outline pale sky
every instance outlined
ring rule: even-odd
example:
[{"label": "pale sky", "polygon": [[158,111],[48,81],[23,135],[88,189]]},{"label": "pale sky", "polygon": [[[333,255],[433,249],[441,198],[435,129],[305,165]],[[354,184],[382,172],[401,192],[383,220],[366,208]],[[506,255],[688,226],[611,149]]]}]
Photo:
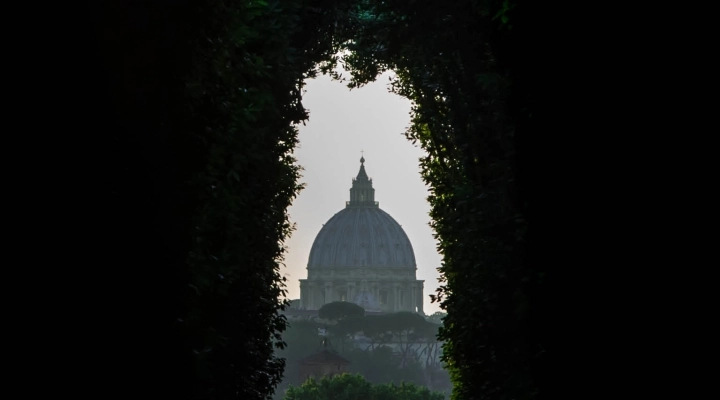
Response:
[{"label": "pale sky", "polygon": [[307,277],[307,262],[313,241],[324,223],[346,206],[352,179],[357,175],[360,165],[361,150],[364,150],[365,167],[375,189],[375,198],[381,208],[388,213],[403,227],[413,246],[417,264],[417,279],[424,280],[424,310],[427,315],[440,310],[439,305],[430,303],[429,294],[433,294],[438,286],[440,259],[429,223],[428,190],[420,176],[419,159],[425,152],[407,140],[403,134],[410,122],[410,101],[387,91],[390,76],[387,72],[375,82],[359,89],[350,90],[343,84],[324,76],[307,81],[302,104],[309,110],[310,116],[306,126],[299,126],[299,146],[295,154],[298,162],[304,169],[301,181],[307,185],[289,209],[291,221],[296,223],[297,229],[287,243],[286,267],[281,271],[288,279],[287,289],[290,300],[299,298],[299,280]]}]

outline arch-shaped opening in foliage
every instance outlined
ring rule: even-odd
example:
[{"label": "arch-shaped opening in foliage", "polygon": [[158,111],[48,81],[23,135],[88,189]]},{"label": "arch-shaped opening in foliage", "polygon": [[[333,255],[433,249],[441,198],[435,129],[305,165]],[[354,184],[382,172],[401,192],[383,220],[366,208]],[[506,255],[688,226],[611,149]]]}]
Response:
[{"label": "arch-shaped opening in foliage", "polygon": [[284,242],[293,229],[286,211],[300,189],[300,170],[291,154],[297,143],[296,125],[309,117],[302,106],[303,80],[321,73],[331,73],[338,62],[351,73],[348,84],[357,88],[389,69],[397,73],[392,90],[414,102],[407,137],[428,152],[420,162],[423,178],[430,187],[431,218],[443,259],[443,283],[436,297],[446,312],[440,334],[445,341],[443,354],[454,379],[455,398],[467,398],[481,392],[489,398],[528,398],[533,391],[533,357],[541,352],[541,342],[525,334],[532,302],[528,300],[539,278],[522,260],[527,221],[522,194],[518,189],[516,126],[530,114],[527,85],[522,84],[529,64],[511,51],[523,26],[513,18],[527,12],[514,1],[287,0],[217,1],[131,4],[113,2],[100,6],[96,22],[101,25],[102,65],[111,65],[102,83],[112,95],[93,97],[89,109],[108,116],[106,157],[108,182],[106,209],[115,211],[103,223],[113,227],[113,238],[123,244],[133,237],[133,246],[109,246],[110,238],[96,239],[113,268],[169,291],[162,301],[180,300],[166,309],[173,337],[185,338],[176,346],[191,363],[192,379],[183,382],[195,398],[261,398],[271,393],[281,378],[284,362],[273,355],[287,323],[279,313],[285,288],[279,269],[284,253]]}]

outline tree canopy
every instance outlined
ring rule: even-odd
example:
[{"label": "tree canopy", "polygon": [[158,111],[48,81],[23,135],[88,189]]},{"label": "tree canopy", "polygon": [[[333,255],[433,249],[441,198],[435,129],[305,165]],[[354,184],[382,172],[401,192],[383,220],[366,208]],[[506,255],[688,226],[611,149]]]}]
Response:
[{"label": "tree canopy", "polygon": [[[409,324],[399,324],[392,320],[403,320],[394,314],[377,316],[350,317],[339,320],[335,325],[328,326],[328,333],[331,337],[333,346],[343,357],[350,361],[347,371],[362,375],[366,380],[374,384],[407,382],[449,392],[449,376],[440,363],[439,343],[436,338],[439,325],[427,322],[420,326],[416,324],[424,318],[408,318]],[[319,348],[322,339],[318,334],[318,328],[325,327],[323,323],[316,321],[291,321],[282,336],[287,345],[277,355],[287,360],[283,382],[278,389],[276,398],[279,398],[289,385],[297,386],[302,383],[298,374],[299,361]],[[356,343],[353,338],[358,334],[364,334],[371,342],[363,341]],[[391,342],[394,349],[390,347]]]},{"label": "tree canopy", "polygon": [[337,301],[325,304],[319,309],[318,314],[319,317],[326,320],[335,321],[350,317],[363,317],[365,314],[365,309],[359,305],[349,302],[341,301]]},{"label": "tree canopy", "polygon": [[359,375],[343,374],[331,378],[325,377],[320,380],[309,379],[299,387],[290,387],[283,400],[355,400],[359,399],[368,400],[394,400],[398,399],[411,400],[444,400],[444,395],[413,384],[403,383],[398,385],[388,384],[373,385]]},{"label": "tree canopy", "polygon": [[443,319],[447,314],[447,313],[440,311],[438,311],[427,317],[426,319],[431,322],[439,324],[442,324]]}]

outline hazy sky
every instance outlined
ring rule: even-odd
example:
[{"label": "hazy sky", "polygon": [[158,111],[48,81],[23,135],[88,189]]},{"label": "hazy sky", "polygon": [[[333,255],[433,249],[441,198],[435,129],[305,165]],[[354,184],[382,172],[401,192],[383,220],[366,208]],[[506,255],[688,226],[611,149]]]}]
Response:
[{"label": "hazy sky", "polygon": [[301,181],[307,185],[288,211],[297,228],[287,244],[289,248],[286,258],[287,267],[282,272],[288,279],[288,298],[299,298],[299,280],[307,277],[306,267],[311,246],[322,225],[346,205],[352,178],[357,175],[360,165],[361,150],[364,150],[365,167],[375,189],[375,199],[383,210],[390,214],[404,229],[413,245],[417,264],[417,279],[424,280],[424,312],[429,314],[440,310],[437,304],[431,304],[428,295],[435,292],[439,274],[436,269],[441,263],[429,223],[429,206],[426,200],[428,191],[420,176],[419,160],[424,151],[410,143],[403,134],[409,123],[410,102],[402,97],[389,93],[387,89],[389,75],[385,74],[372,84],[351,91],[342,83],[331,81],[329,77],[322,76],[307,82],[303,105],[309,110],[310,118],[306,126],[300,126],[300,143],[295,155],[304,170]]}]

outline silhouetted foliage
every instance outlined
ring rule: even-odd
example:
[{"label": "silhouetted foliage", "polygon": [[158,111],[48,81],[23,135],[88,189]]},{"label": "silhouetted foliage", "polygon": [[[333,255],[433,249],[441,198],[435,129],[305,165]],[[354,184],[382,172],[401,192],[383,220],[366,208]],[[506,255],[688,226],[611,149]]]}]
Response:
[{"label": "silhouetted foliage", "polygon": [[392,91],[413,101],[411,124],[406,133],[409,140],[420,145],[429,153],[421,161],[422,176],[429,186],[432,223],[443,259],[440,288],[435,298],[447,312],[439,335],[444,341],[444,359],[453,377],[455,399],[529,399],[537,393],[532,368],[543,347],[538,337],[529,336],[532,288],[541,284],[542,269],[532,269],[524,261],[527,225],[525,206],[518,189],[515,132],[518,121],[530,117],[527,88],[521,80],[524,66],[513,51],[525,9],[516,1],[505,0],[436,2],[432,1],[369,0],[358,2],[360,9],[346,34],[347,51],[340,61],[351,74],[349,87],[360,87],[388,69],[398,74],[391,82]]},{"label": "silhouetted foliage", "polygon": [[359,399],[368,400],[393,400],[397,399],[412,400],[444,400],[444,395],[437,392],[432,392],[426,388],[404,383],[397,385],[389,384],[373,385],[362,377],[358,375],[344,374],[329,378],[325,377],[319,381],[312,379],[305,382],[302,386],[289,388],[283,400],[355,400]]},{"label": "silhouetted foliage", "polygon": [[401,365],[402,356],[394,352],[393,349],[387,346],[379,346],[372,350],[353,349],[343,354],[343,356],[352,362],[348,367],[349,372],[359,374],[372,383],[378,384],[389,383],[399,383],[403,382],[412,383],[421,386],[426,386],[425,378],[420,360],[413,358]]},{"label": "silhouetted foliage", "polygon": [[439,311],[434,313],[426,318],[429,322],[432,322],[438,324],[442,324],[443,319],[447,314],[447,313]]},{"label": "silhouetted foliage", "polygon": [[[300,169],[291,155],[297,143],[296,125],[308,117],[301,103],[303,81],[342,63],[352,74],[349,86],[360,87],[386,70],[396,71],[391,90],[413,101],[412,120],[406,136],[428,152],[420,164],[425,182],[429,185],[432,223],[443,258],[441,287],[436,297],[446,312],[439,337],[445,342],[443,356],[452,375],[455,399],[530,399],[538,392],[534,361],[543,351],[542,337],[529,335],[532,295],[543,287],[543,269],[526,264],[527,207],[518,184],[516,127],[531,114],[529,90],[523,80],[528,68],[515,50],[527,10],[521,0],[456,1],[344,0],[254,0],[242,2],[216,0],[165,2],[109,2],[96,6],[102,64],[109,66],[100,86],[108,86],[105,133],[112,143],[99,151],[107,160],[103,206],[112,212],[102,223],[113,228],[118,241],[105,240],[97,247],[132,284],[131,296],[153,299],[137,307],[160,313],[164,321],[175,321],[171,336],[187,339],[178,344],[160,334],[135,340],[149,347],[131,350],[142,355],[164,345],[178,364],[191,363],[192,376],[180,383],[188,386],[192,398],[268,399],[281,377],[284,361],[274,355],[287,321],[277,312],[283,307],[284,279],[278,274],[285,250],[283,244],[292,229],[286,210],[300,189]],[[395,321],[366,318],[365,334],[380,344],[404,335],[407,347],[414,340],[408,335],[425,329],[409,315]],[[346,322],[346,335],[356,328]]]},{"label": "silhouetted foliage", "polygon": [[318,315],[320,318],[332,321],[336,321],[350,317],[361,317],[365,315],[365,311],[363,307],[350,302],[339,301],[324,304],[318,311]]},{"label": "silhouetted foliage", "polygon": [[[116,320],[124,320],[137,332],[128,351],[141,357],[154,357],[190,375],[159,374],[164,368],[149,368],[138,380],[150,382],[167,378],[167,386],[181,387],[185,396],[196,399],[262,399],[270,397],[283,372],[284,361],[274,355],[287,321],[280,314],[285,282],[278,272],[285,252],[284,242],[293,229],[286,210],[301,188],[299,170],[292,153],[297,143],[297,125],[308,117],[301,103],[303,80],[315,74],[316,65],[333,57],[332,34],[339,10],[333,2],[288,0],[210,1],[181,0],[175,1],[98,2],[91,7],[96,12],[100,53],[96,66],[108,68],[96,85],[111,92],[104,100],[106,123],[96,126],[96,135],[110,138],[108,146],[93,150],[107,159],[107,169],[97,165],[108,185],[97,197],[103,206],[103,229],[114,234],[97,248],[115,265],[103,267],[115,272],[112,281],[128,276],[124,298],[142,298],[134,311],[119,306]],[[154,320],[172,325],[170,332],[139,328]],[[145,321],[139,318],[141,309],[149,315]],[[129,341],[129,332],[118,342]],[[173,361],[162,360],[161,351]]]},{"label": "silhouetted foliage", "polygon": [[[327,326],[328,332],[336,349],[351,363],[347,370],[359,374],[372,383],[390,383],[411,382],[425,387],[428,380],[428,367],[434,371],[441,368],[437,352],[439,344],[436,337],[439,325],[427,322],[420,316],[409,313],[400,313],[376,316],[350,317],[339,320],[336,325]],[[320,348],[321,338],[318,334],[318,328],[324,328],[325,324],[314,321],[292,321],[282,336],[287,346],[278,352],[278,356],[286,358],[287,362],[284,378],[278,389],[278,396],[284,393],[288,385],[299,385],[298,362]],[[372,343],[356,342],[356,335],[368,336],[368,332],[382,336],[374,338]],[[434,384],[442,384],[442,371],[436,373]],[[391,342],[395,349],[389,347]],[[339,345],[343,340],[345,345]]]}]

